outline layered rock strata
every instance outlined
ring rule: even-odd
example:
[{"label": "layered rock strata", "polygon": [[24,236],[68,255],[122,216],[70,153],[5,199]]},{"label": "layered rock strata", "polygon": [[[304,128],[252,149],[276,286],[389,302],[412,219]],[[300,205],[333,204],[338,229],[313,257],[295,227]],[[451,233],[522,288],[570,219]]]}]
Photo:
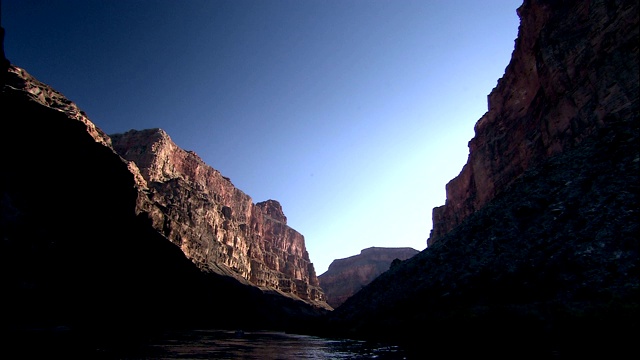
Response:
[{"label": "layered rock strata", "polygon": [[525,171],[551,156],[573,147],[597,129],[633,115],[638,103],[638,45],[637,4],[633,1],[570,1],[561,3],[537,0],[524,2],[517,11],[521,21],[512,58],[503,76],[488,97],[488,110],[475,126],[475,136],[469,143],[469,156],[459,175],[446,185],[446,203],[432,210],[433,226],[428,243],[430,245],[485,205]]},{"label": "layered rock strata", "polygon": [[207,164],[195,152],[183,150],[174,143],[165,131],[157,128],[139,131],[132,130],[122,134],[114,134],[110,136],[114,148],[121,156],[134,164],[139,169],[143,181],[139,183],[150,201],[139,202],[137,211],[147,213],[154,227],[182,249],[186,256],[203,269],[222,273],[240,278],[260,287],[294,295],[302,299],[326,306],[323,293],[306,249],[303,235],[287,225],[287,220],[278,201],[270,200],[254,204],[252,198],[234,186],[229,179]]},{"label": "layered rock strata", "polygon": [[396,248],[372,247],[363,250],[357,255],[341,259],[334,260],[330,265],[327,271],[319,276],[320,285],[324,291],[327,299],[327,303],[335,309],[350,297],[392,266],[419,253],[417,250],[405,247]]}]

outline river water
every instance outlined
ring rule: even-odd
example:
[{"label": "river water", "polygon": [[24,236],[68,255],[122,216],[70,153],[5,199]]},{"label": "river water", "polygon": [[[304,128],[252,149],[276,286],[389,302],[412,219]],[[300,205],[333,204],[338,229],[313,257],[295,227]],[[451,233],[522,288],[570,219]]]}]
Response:
[{"label": "river water", "polygon": [[329,339],[320,337],[268,331],[242,332],[223,330],[194,330],[186,332],[168,334],[157,340],[148,344],[135,356],[127,356],[127,359],[212,359],[221,360],[225,359],[234,360],[238,359],[249,360],[253,359],[268,360],[336,359],[408,359],[401,347],[368,342],[345,339]]}]

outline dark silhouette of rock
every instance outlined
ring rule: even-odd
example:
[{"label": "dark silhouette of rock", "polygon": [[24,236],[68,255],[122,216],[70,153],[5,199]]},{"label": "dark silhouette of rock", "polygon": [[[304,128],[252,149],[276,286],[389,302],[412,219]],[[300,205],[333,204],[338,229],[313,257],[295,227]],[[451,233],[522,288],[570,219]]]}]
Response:
[{"label": "dark silhouette of rock", "polygon": [[447,204],[434,211],[434,229],[428,248],[382,274],[323,319],[326,334],[397,342],[406,345],[418,358],[470,356],[497,358],[563,358],[626,357],[635,352],[640,325],[640,234],[639,222],[640,153],[638,55],[638,1],[560,1],[526,0],[518,11],[521,21],[516,48],[503,78],[489,97],[490,109],[476,124],[476,137],[471,141],[469,160],[459,176],[447,186]]},{"label": "dark silhouette of rock", "polygon": [[[2,6],[0,1],[0,72],[1,70],[3,75],[5,71],[10,65],[10,61],[6,58],[6,55],[4,49],[4,42],[5,30],[3,26],[1,25],[2,15]],[[4,81],[4,77],[2,80]]]},{"label": "dark silhouette of rock", "polygon": [[355,255],[347,258],[334,260],[330,265],[327,271],[318,277],[320,284],[326,296],[328,304],[335,309],[347,299],[373,280],[375,278],[390,268],[392,264],[397,265],[400,261],[405,260],[417,254],[420,251],[410,248],[398,248],[370,247],[372,248],[363,249],[359,255]]}]

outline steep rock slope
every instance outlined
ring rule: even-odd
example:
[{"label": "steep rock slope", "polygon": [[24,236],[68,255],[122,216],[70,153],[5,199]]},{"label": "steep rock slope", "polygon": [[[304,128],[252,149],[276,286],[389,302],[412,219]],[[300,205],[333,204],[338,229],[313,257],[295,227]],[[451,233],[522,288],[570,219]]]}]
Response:
[{"label": "steep rock slope", "polygon": [[488,97],[489,111],[475,124],[475,135],[469,144],[469,159],[460,174],[446,185],[446,201],[444,205],[433,210],[433,228],[427,245],[432,244],[471,214],[484,206],[526,170],[541,163],[544,159],[574,146],[598,128],[633,115],[638,92],[638,57],[637,4],[633,1],[540,1],[524,1],[518,12],[521,22],[511,61],[501,79]]},{"label": "steep rock slope", "polygon": [[516,50],[502,80],[490,97],[490,111],[478,122],[467,166],[449,186],[446,206],[434,212],[434,230],[428,249],[384,273],[326,317],[326,332],[346,336],[392,340],[403,343],[422,356],[489,356],[493,358],[533,358],[624,357],[634,352],[640,325],[640,201],[640,120],[638,116],[638,1],[558,1],[526,0],[518,11],[521,21]]},{"label": "steep rock slope", "polygon": [[155,228],[180,247],[187,256],[202,269],[218,272],[246,280],[257,286],[294,295],[312,303],[328,308],[306,248],[303,235],[289,227],[281,206],[277,201],[271,200],[255,204],[250,197],[236,187],[218,171],[203,162],[196,153],[180,149],[162,129],[149,129],[140,131],[131,130],[123,134],[114,134],[110,136],[114,149],[124,158],[134,163],[144,179],[143,187],[150,201],[139,203],[138,210],[148,213]]},{"label": "steep rock slope", "polygon": [[363,249],[360,254],[352,256],[347,258],[334,260],[330,265],[327,271],[318,277],[320,284],[326,296],[328,304],[334,308],[336,308],[340,305],[348,298],[354,294],[378,276],[389,269],[392,265],[396,265],[398,261],[403,261],[419,253],[417,250],[410,248],[394,248],[372,247],[371,248]]}]

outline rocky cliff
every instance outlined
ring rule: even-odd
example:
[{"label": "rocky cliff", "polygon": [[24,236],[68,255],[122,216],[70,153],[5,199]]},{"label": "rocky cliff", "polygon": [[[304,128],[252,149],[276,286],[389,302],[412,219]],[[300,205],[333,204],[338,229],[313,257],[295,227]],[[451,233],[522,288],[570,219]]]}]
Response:
[{"label": "rocky cliff", "polygon": [[334,260],[330,265],[327,271],[318,277],[320,284],[326,296],[328,304],[334,308],[336,308],[354,294],[392,266],[419,253],[417,250],[410,248],[394,248],[372,247],[371,248],[363,249],[359,255],[355,255],[347,258]]},{"label": "rocky cliff", "polygon": [[[183,156],[194,161],[168,164],[182,171],[180,177],[166,178],[179,172],[145,172],[147,180],[133,162],[124,159],[113,150],[110,137],[93,124],[75,104],[49,86],[35,79],[24,70],[4,61],[0,99],[0,151],[4,154],[0,177],[0,283],[5,310],[0,327],[3,344],[0,356],[7,358],[109,358],[123,346],[131,346],[161,331],[178,327],[252,328],[289,330],[307,326],[310,320],[327,311],[327,305],[313,291],[315,275],[306,255],[301,235],[287,227],[279,205],[273,201],[252,205],[249,199],[226,180],[188,154]],[[220,250],[209,244],[210,252],[194,255],[205,244],[186,238],[197,230],[187,231],[194,217],[178,223],[174,218],[189,215],[188,211],[203,213],[211,209],[219,210],[220,218],[211,219],[211,225],[231,229],[244,227],[235,219],[246,218],[246,244],[252,253],[263,254],[266,263],[247,267],[265,286],[258,287],[222,264],[216,266],[212,259],[221,259],[241,270],[242,261],[257,262],[259,258],[231,250],[232,245],[241,244],[240,235],[221,231],[226,249]],[[213,192],[200,191],[187,175],[221,184],[216,193],[226,205],[214,202]],[[194,165],[193,170],[213,175],[200,178],[179,167]],[[177,233],[185,237],[177,243]]]},{"label": "rocky cliff", "polygon": [[448,196],[445,206],[434,211],[434,229],[428,248],[382,274],[332,312],[323,324],[328,334],[362,338],[392,340],[410,347],[417,357],[487,357],[503,359],[626,357],[637,350],[636,341],[640,323],[640,141],[638,57],[639,7],[638,1],[563,1],[525,0],[518,11],[521,21],[515,51],[502,79],[489,97],[490,110],[476,125],[476,137],[471,141],[469,160],[459,176],[447,186]]},{"label": "rocky cliff", "polygon": [[521,22],[511,61],[507,67],[503,76],[488,97],[488,112],[475,124],[475,136],[469,143],[469,157],[460,174],[446,185],[446,203],[432,211],[433,227],[428,243],[430,245],[494,198],[526,170],[539,164],[550,156],[557,154],[575,146],[599,128],[634,115],[638,91],[638,74],[637,9],[633,1],[538,1],[524,1],[518,11]]},{"label": "rocky cliff", "polygon": [[323,292],[318,285],[318,280],[306,249],[303,235],[289,227],[281,206],[277,201],[271,200],[255,204],[250,197],[236,187],[218,171],[203,162],[196,153],[180,149],[161,128],[110,135],[114,150],[124,158],[132,162],[139,171],[143,180],[138,182],[149,200],[139,202],[137,211],[147,213],[155,228],[183,250],[186,256],[202,269],[238,277],[260,287],[291,294],[320,306],[326,306]]}]

